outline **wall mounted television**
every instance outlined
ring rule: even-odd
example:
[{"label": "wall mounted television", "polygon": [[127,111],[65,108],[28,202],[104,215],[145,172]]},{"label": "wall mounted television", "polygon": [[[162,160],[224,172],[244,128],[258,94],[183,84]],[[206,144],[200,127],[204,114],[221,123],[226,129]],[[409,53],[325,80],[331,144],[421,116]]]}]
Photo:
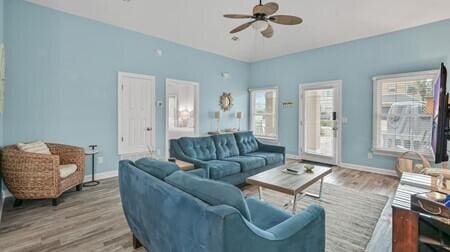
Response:
[{"label": "wall mounted television", "polygon": [[434,94],[432,135],[431,143],[433,152],[435,159],[435,163],[437,164],[448,161],[447,146],[447,142],[450,138],[449,119],[449,95],[446,90],[447,76],[447,70],[443,62],[438,75],[435,80],[434,87]]}]

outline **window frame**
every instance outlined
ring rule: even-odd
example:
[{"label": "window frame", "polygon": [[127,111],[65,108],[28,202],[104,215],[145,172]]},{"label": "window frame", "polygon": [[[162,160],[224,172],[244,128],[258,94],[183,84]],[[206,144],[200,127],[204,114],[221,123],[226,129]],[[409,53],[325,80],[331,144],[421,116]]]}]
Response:
[{"label": "window frame", "polygon": [[[382,148],[378,147],[379,145],[379,138],[380,130],[378,118],[378,112],[380,105],[381,95],[382,94],[378,95],[379,86],[382,81],[393,79],[397,79],[401,81],[413,80],[432,77],[433,79],[433,84],[435,78],[439,72],[438,68],[437,70],[433,70],[423,71],[404,73],[385,75],[375,76],[372,78],[373,88],[373,104],[372,111],[373,115],[372,122],[372,148],[371,150],[374,154],[386,156],[397,157],[405,152],[400,150]],[[420,154],[424,155],[428,160],[432,160],[435,158],[430,154],[421,152]]]},{"label": "window frame", "polygon": [[[275,132],[276,132],[275,137],[265,136],[259,136],[255,134],[256,139],[260,139],[263,141],[278,143],[279,135],[279,120],[278,122],[279,114],[278,106],[279,94],[279,90],[278,86],[272,86],[270,87],[254,88],[247,90],[249,91],[250,99],[250,127],[251,131],[255,132],[254,125],[253,126],[255,110],[254,101],[255,95],[254,97],[254,92],[261,91],[271,91],[275,92],[275,99],[274,113],[276,129]],[[269,113],[264,113],[267,114]]]}]

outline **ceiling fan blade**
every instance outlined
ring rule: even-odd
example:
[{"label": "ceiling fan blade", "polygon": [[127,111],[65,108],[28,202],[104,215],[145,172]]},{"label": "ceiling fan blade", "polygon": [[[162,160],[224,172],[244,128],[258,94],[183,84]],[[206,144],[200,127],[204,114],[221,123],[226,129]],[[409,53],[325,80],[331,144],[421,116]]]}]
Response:
[{"label": "ceiling fan blade", "polygon": [[269,17],[269,20],[273,22],[278,24],[289,25],[296,25],[301,23],[304,21],[300,18],[295,16],[285,15],[276,15]]},{"label": "ceiling fan blade", "polygon": [[267,38],[271,38],[273,36],[274,32],[274,31],[271,25],[269,23],[267,29],[261,32],[262,35]]},{"label": "ceiling fan blade", "polygon": [[253,10],[253,14],[264,14],[267,16],[274,14],[279,8],[278,4],[273,2],[270,2],[263,5],[256,5]]},{"label": "ceiling fan blade", "polygon": [[231,34],[239,32],[249,27],[250,26],[252,26],[250,25],[256,21],[252,21],[247,23],[246,23],[237,27],[230,31]]},{"label": "ceiling fan blade", "polygon": [[279,7],[280,6],[276,3],[274,2],[271,2],[264,4],[264,6],[266,10],[265,14],[267,15],[271,15],[278,11]]},{"label": "ceiling fan blade", "polygon": [[222,15],[226,18],[240,19],[253,18],[253,16],[252,15],[236,14],[224,14],[226,15]]}]

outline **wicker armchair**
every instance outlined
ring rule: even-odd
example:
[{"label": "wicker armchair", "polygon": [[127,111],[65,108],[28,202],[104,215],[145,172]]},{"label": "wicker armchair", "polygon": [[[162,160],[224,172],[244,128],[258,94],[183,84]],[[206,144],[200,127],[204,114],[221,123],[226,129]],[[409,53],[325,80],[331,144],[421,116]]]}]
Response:
[{"label": "wicker armchair", "polygon": [[[6,146],[2,150],[2,175],[9,191],[13,194],[16,199],[15,205],[21,204],[22,200],[29,199],[52,199],[53,205],[57,205],[59,196],[67,190],[76,186],[77,191],[81,190],[84,177],[85,161],[84,152],[83,148],[60,144],[46,143],[52,155],[31,153],[19,150],[15,145]],[[66,164],[76,164],[77,170],[72,174],[65,178],[61,178],[59,166]]]}]

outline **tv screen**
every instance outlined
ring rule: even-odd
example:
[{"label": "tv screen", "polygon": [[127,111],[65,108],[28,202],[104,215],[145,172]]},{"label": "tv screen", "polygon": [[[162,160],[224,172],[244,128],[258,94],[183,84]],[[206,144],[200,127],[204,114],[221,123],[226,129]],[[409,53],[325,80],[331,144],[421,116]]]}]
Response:
[{"label": "tv screen", "polygon": [[437,164],[448,160],[447,149],[447,140],[448,118],[448,96],[446,92],[446,85],[447,73],[445,65],[442,62],[440,71],[438,75],[435,80],[434,87],[434,94],[432,135],[431,143],[434,156],[435,156],[435,163]]}]

